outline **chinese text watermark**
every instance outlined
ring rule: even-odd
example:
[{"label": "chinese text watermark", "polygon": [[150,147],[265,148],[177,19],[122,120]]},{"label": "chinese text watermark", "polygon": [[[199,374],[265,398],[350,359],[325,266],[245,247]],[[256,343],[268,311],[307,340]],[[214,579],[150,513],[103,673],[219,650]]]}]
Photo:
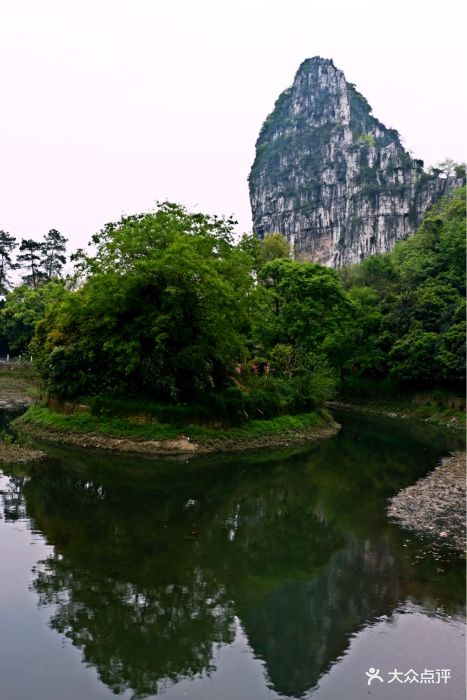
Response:
[{"label": "chinese text watermark", "polygon": [[405,684],[403,683],[438,684],[442,683],[446,684],[451,677],[451,669],[425,669],[420,672],[410,669],[405,672],[396,668],[382,675],[379,668],[371,667],[365,673],[368,678],[367,685],[370,686],[375,681],[382,683],[388,682],[386,684],[396,683]]}]

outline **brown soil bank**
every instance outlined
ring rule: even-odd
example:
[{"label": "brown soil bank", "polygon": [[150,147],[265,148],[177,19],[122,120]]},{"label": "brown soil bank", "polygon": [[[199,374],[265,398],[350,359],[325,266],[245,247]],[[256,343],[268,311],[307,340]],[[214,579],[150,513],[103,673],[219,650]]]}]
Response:
[{"label": "brown soil bank", "polygon": [[20,434],[41,440],[81,447],[91,447],[121,452],[136,453],[148,455],[188,455],[240,451],[293,445],[334,436],[339,431],[341,426],[330,417],[317,424],[301,429],[290,429],[262,435],[250,435],[230,437],[224,433],[219,439],[211,438],[196,441],[186,437],[161,440],[152,440],[106,435],[95,433],[80,433],[36,424],[18,419],[15,423],[15,427]]},{"label": "brown soil bank", "polygon": [[421,479],[411,486],[401,491],[389,501],[388,514],[406,528],[433,535],[459,551],[465,552],[466,546],[465,509],[466,487],[466,452],[458,452],[443,459],[440,464],[426,477]]}]

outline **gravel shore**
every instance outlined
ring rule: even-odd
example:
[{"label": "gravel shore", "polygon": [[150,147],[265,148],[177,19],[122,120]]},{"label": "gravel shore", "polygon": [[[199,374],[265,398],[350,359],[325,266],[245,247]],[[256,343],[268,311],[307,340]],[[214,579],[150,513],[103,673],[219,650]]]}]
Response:
[{"label": "gravel shore", "polygon": [[398,493],[389,501],[388,514],[404,527],[434,536],[456,550],[466,552],[466,452],[457,452],[452,455],[443,459],[440,464],[430,474]]},{"label": "gravel shore", "polygon": [[0,442],[0,464],[11,464],[26,463],[38,460],[44,458],[46,455],[44,451],[16,443],[6,444]]}]

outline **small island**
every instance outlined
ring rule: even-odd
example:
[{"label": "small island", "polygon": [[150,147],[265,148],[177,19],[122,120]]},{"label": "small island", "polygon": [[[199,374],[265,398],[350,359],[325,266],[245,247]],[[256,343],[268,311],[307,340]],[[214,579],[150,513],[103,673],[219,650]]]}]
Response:
[{"label": "small island", "polygon": [[64,241],[56,231],[47,235],[51,275],[32,267],[23,284],[7,294],[1,313],[9,348],[32,355],[37,374],[36,401],[14,424],[21,435],[84,446],[153,454],[189,454],[280,446],[334,435],[339,428],[325,407],[331,399],[389,413],[395,404],[399,413],[457,428],[464,424],[465,406],[460,387],[464,371],[461,320],[463,274],[458,255],[463,239],[465,188],[445,199],[426,216],[417,233],[385,255],[373,256],[352,267],[337,270],[293,259],[289,242],[278,233],[233,239],[233,221],[186,211],[181,205],[165,202],[153,213],[128,217],[107,226],[92,238],[95,254],[74,253],[75,277],[59,277]]}]

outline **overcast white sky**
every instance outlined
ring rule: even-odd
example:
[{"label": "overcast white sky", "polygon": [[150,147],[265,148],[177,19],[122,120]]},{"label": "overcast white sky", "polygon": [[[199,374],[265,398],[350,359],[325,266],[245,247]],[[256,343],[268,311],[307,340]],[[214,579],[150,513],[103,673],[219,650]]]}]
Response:
[{"label": "overcast white sky", "polygon": [[0,0],[1,109],[0,114],[0,227],[17,236],[38,238],[51,228],[57,228],[70,239],[70,249],[83,246],[106,221],[118,219],[121,214],[151,210],[157,200],[171,199],[199,211],[236,216],[241,232],[251,228],[247,180],[259,129],[281,91],[290,85],[301,60],[316,55],[332,58],[369,101],[377,118],[400,132],[407,148],[429,165],[448,157],[466,161],[465,31],[467,6],[463,0],[100,0]]}]

